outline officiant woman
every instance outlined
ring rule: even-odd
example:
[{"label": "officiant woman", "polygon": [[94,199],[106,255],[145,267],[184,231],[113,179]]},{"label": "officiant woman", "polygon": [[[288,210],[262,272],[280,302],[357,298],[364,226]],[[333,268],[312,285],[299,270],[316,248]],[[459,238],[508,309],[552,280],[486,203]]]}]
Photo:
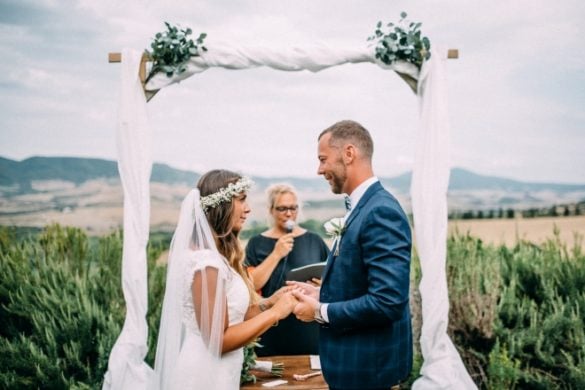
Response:
[{"label": "officiant woman", "polygon": [[[296,190],[292,186],[285,184],[274,184],[267,189],[268,206],[271,222],[271,227],[260,234],[251,238],[246,247],[246,263],[252,280],[256,289],[261,291],[262,296],[269,296],[285,284],[287,273],[292,269],[314,263],[325,261],[329,250],[326,244],[318,235],[298,226],[296,222],[299,211],[299,202]],[[263,347],[255,349],[258,356],[318,354],[318,323],[307,324],[299,321],[294,316],[290,316],[266,332],[261,338],[260,343]]]}]

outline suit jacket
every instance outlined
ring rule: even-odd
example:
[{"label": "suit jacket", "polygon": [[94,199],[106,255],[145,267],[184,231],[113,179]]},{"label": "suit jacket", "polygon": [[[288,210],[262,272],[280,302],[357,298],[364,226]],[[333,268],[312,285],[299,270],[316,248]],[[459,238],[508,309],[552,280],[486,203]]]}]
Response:
[{"label": "suit jacket", "polygon": [[323,275],[319,301],[329,304],[327,310],[329,323],[322,326],[320,331],[319,350],[323,374],[330,387],[352,389],[389,388],[407,377],[412,369],[412,337],[409,298],[411,243],[411,234],[408,219],[396,199],[377,182],[369,187],[353,210],[345,224],[344,233],[338,242],[339,250],[335,257],[335,246],[329,255]]}]

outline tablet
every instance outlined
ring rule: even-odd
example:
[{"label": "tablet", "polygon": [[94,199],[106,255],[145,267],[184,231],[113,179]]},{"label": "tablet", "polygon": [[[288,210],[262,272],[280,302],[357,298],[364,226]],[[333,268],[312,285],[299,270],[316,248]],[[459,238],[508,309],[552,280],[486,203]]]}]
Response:
[{"label": "tablet", "polygon": [[309,281],[313,278],[321,278],[327,262],[320,262],[312,264],[296,268],[289,271],[286,276],[286,280],[293,281],[297,281],[304,282]]}]

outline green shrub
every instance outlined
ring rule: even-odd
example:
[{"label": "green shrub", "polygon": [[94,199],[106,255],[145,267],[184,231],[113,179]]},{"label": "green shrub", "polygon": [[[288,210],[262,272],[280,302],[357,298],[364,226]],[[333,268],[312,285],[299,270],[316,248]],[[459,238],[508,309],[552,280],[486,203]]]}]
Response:
[{"label": "green shrub", "polygon": [[[93,246],[82,230],[51,225],[34,238],[1,246],[0,264],[3,274],[0,283],[0,317],[2,325],[0,332],[0,388],[14,389],[27,388],[59,389],[68,388],[100,388],[106,369],[110,351],[121,330],[125,312],[120,280],[122,237],[120,231],[102,238]],[[149,299],[151,303],[148,319],[150,325],[159,322],[153,318],[159,316],[164,267],[154,266],[154,260],[163,249],[155,244],[149,246],[150,280]],[[155,339],[157,326],[150,329],[151,340]]]},{"label": "green shrub", "polygon": [[585,307],[585,257],[577,250],[570,252],[559,242],[557,236],[540,247],[527,243],[521,243],[511,250],[505,252],[501,258],[503,270],[502,274],[506,281],[503,287],[499,308],[499,317],[496,325],[498,338],[508,346],[508,352],[511,357],[519,360],[524,374],[518,383],[521,388],[585,388],[585,356],[584,352],[585,338],[585,315],[581,308]]},{"label": "green shrub", "polygon": [[449,239],[447,268],[450,297],[450,324],[449,331],[473,379],[483,388],[511,388],[534,389],[566,388],[575,389],[585,388],[584,374],[585,370],[585,314],[582,309],[585,305],[585,258],[580,249],[580,241],[570,252],[559,240],[558,232],[554,232],[553,237],[541,246],[521,241],[513,248],[486,246],[478,238],[456,235]]},{"label": "green shrub", "polygon": [[468,371],[476,383],[486,382],[487,378],[486,368],[489,353],[496,343],[496,336],[494,332],[494,323],[497,316],[498,299],[502,281],[500,275],[499,252],[490,247],[486,248],[482,241],[467,235],[456,235],[449,238],[447,248],[447,278],[450,302],[449,325],[448,330],[463,359],[467,364]]},{"label": "green shrub", "polygon": [[499,340],[489,354],[489,364],[488,368],[489,388],[494,389],[514,389],[521,375],[519,368],[521,362],[517,359],[511,359],[506,348],[500,348]]},{"label": "green shrub", "polygon": [[[520,241],[514,248],[488,245],[469,235],[455,235],[449,238],[447,249],[447,276],[450,304],[450,322],[448,331],[474,381],[483,389],[580,389],[585,388],[585,261],[580,238],[570,251],[560,242],[558,232],[554,232],[553,237],[542,246]],[[0,388],[12,389],[29,388],[57,389],[68,388],[100,388],[106,371],[109,354],[123,324],[125,311],[120,279],[123,234],[119,231],[103,237],[89,238],[82,230],[51,225],[35,235],[19,235],[15,229],[0,228],[0,355]],[[170,234],[152,235],[148,248],[149,304],[147,319],[149,327],[149,350],[145,361],[152,366],[164,289],[165,261],[156,261],[169,246]],[[413,258],[411,303],[415,332],[415,365],[405,387],[409,387],[419,374],[422,358],[418,342],[420,331],[420,304],[417,287],[422,275],[416,253]]]}]

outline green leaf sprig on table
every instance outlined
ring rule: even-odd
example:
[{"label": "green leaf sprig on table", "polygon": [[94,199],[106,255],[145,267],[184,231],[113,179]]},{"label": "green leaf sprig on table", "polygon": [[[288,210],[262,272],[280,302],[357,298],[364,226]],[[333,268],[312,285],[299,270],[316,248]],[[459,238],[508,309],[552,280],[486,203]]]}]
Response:
[{"label": "green leaf sprig on table", "polygon": [[240,382],[242,384],[251,382],[256,383],[256,376],[250,372],[256,361],[257,356],[255,352],[255,347],[259,347],[261,345],[256,341],[251,341],[248,345],[244,346],[244,359],[241,373]]},{"label": "green leaf sprig on table", "polygon": [[255,348],[261,348],[262,346],[258,341],[260,340],[257,339],[244,346],[244,359],[241,372],[240,383],[242,384],[251,382],[256,383],[257,378],[250,370],[256,370],[268,373],[275,377],[282,377],[284,370],[284,364],[281,362],[265,362],[267,361],[257,362],[257,356],[255,352]]}]

